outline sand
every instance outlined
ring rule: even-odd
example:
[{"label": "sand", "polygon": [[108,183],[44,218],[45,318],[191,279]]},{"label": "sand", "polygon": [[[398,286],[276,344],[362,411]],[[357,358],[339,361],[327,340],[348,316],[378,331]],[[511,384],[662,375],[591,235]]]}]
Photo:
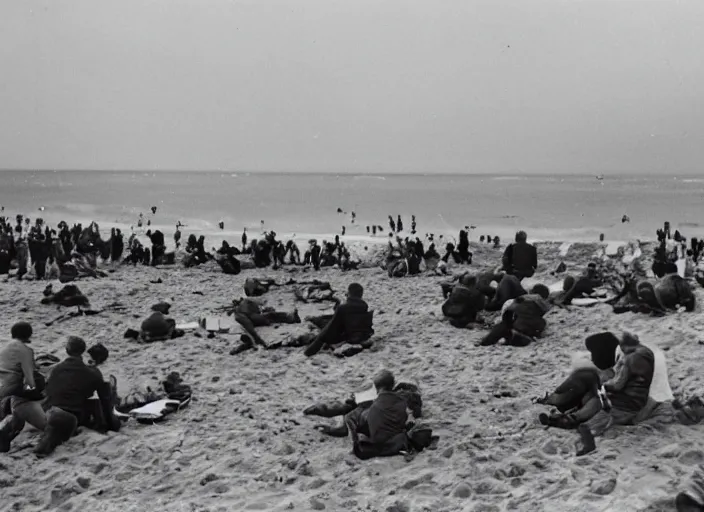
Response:
[{"label": "sand", "polygon": [[[586,335],[607,329],[629,329],[664,348],[668,359],[670,382],[675,396],[702,393],[703,319],[701,313],[675,314],[662,319],[626,314],[615,316],[607,306],[551,310],[545,337],[528,348],[474,347],[484,330],[453,328],[441,318],[441,277],[427,276],[391,279],[378,268],[345,273],[330,269],[318,272],[246,271],[234,277],[212,269],[122,267],[104,279],[77,282],[96,309],[120,301],[127,310],[73,319],[47,327],[42,323],[59,314],[56,307],[39,305],[46,282],[0,282],[0,332],[9,334],[11,323],[27,318],[35,327],[34,351],[62,356],[66,335],[81,335],[90,343],[101,341],[112,351],[103,371],[118,376],[121,393],[148,385],[155,387],[170,371],[179,371],[195,392],[190,407],[151,427],[129,422],[119,434],[84,431],[46,459],[36,459],[31,452],[39,433],[27,428],[15,441],[10,454],[0,454],[0,510],[192,511],[209,510],[451,511],[460,510],[590,511],[673,510],[672,499],[695,463],[704,461],[704,430],[675,424],[663,430],[645,427],[616,428],[599,440],[596,453],[579,459],[574,456],[575,433],[540,427],[536,415],[546,409],[530,399],[552,389],[568,374],[571,352],[582,349]],[[245,277],[260,276],[328,279],[341,296],[348,283],[359,281],[375,314],[376,348],[344,360],[324,353],[308,360],[299,349],[249,351],[233,357],[228,352],[237,343],[227,334],[210,339],[189,334],[177,340],[143,345],[122,338],[127,327],[137,328],[153,304],[163,299],[173,304],[171,314],[179,323],[195,320],[241,296]],[[352,455],[350,441],[321,436],[312,426],[332,421],[302,415],[303,409],[319,400],[336,400],[367,387],[371,376],[383,366],[394,371],[398,379],[416,382],[422,387],[426,420],[440,437],[438,448],[418,455],[409,463],[401,457],[361,462]],[[542,245],[539,278],[550,284],[560,244]],[[596,246],[573,244],[565,260],[569,271],[578,272]],[[280,288],[266,295],[267,304],[288,311],[294,306],[292,288]],[[484,248],[475,251],[475,268],[499,263],[500,251]],[[308,327],[299,325],[259,330],[269,340]],[[318,306],[302,306],[301,316],[314,313]]]}]

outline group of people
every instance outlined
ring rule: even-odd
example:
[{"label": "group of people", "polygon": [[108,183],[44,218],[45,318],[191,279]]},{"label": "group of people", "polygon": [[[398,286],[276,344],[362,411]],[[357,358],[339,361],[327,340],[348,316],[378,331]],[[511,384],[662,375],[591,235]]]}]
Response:
[{"label": "group of people", "polygon": [[[35,449],[36,455],[45,456],[53,452],[57,446],[69,440],[81,426],[101,431],[119,431],[121,422],[114,415],[116,396],[115,383],[105,381],[98,367],[108,358],[108,351],[101,343],[87,349],[85,340],[71,335],[66,342],[66,358],[57,364],[53,365],[47,378],[38,370],[31,344],[33,332],[31,325],[25,322],[17,322],[11,329],[12,340],[0,348],[0,453],[9,451],[12,441],[28,423],[43,433]],[[87,364],[83,359],[86,352],[90,358]]]}]

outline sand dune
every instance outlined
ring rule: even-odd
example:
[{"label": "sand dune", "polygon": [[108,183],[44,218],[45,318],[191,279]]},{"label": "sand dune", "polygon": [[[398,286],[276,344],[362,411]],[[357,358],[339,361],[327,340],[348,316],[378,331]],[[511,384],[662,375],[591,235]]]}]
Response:
[{"label": "sand dune", "polygon": [[[603,330],[628,328],[665,349],[674,396],[702,393],[701,364],[704,348],[700,342],[704,319],[700,312],[658,319],[630,314],[614,316],[607,305],[551,311],[546,336],[530,348],[474,347],[482,329],[457,330],[441,319],[440,277],[428,276],[392,280],[377,268],[344,274],[332,269],[319,272],[247,271],[236,277],[197,269],[121,268],[105,279],[80,281],[78,285],[97,309],[118,301],[128,308],[123,312],[76,318],[47,327],[42,324],[60,313],[53,307],[38,304],[46,282],[0,283],[0,332],[8,335],[12,322],[28,318],[35,327],[35,352],[62,355],[66,335],[79,334],[89,343],[101,341],[112,351],[103,373],[117,375],[123,395],[131,389],[154,386],[171,371],[179,371],[195,392],[190,407],[151,427],[130,422],[121,432],[102,435],[87,430],[58,449],[51,458],[39,460],[30,453],[38,434],[27,429],[16,439],[11,453],[0,455],[0,510],[201,511],[209,510],[490,511],[598,511],[673,510],[673,497],[694,463],[704,462],[704,430],[672,424],[663,429],[642,426],[615,429],[599,440],[598,452],[578,460],[574,455],[575,433],[541,428],[536,415],[544,409],[530,399],[552,388],[566,376],[572,351],[582,349],[585,336]],[[254,275],[327,279],[341,293],[350,282],[359,281],[375,314],[376,347],[344,361],[323,353],[309,360],[298,348],[228,354],[236,342],[226,334],[207,339],[190,334],[174,341],[141,345],[122,338],[127,327],[137,327],[153,303],[163,300],[173,303],[171,314],[179,323],[195,320],[242,295],[244,278]],[[394,371],[399,379],[416,381],[423,389],[426,419],[440,437],[439,447],[407,462],[401,457],[360,462],[351,453],[350,441],[324,437],[311,427],[321,420],[303,416],[301,410],[318,400],[343,398],[367,385],[372,374],[384,366]],[[573,244],[565,260],[570,271],[577,271],[595,247]],[[292,289],[284,287],[266,295],[267,303],[283,310],[294,307]],[[541,277],[548,283],[560,245],[542,247]],[[501,253],[485,248],[475,252],[475,261],[496,264]],[[261,329],[262,336],[269,339],[306,326]],[[304,305],[300,316],[314,313],[317,307]]]}]

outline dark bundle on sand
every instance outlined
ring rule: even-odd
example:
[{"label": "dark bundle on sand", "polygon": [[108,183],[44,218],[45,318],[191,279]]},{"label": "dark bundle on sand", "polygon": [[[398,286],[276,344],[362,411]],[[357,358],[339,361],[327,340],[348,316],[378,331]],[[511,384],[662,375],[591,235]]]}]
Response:
[{"label": "dark bundle on sand", "polygon": [[66,285],[54,295],[49,287],[45,291],[45,297],[41,301],[42,304],[55,304],[67,307],[88,307],[90,306],[88,298],[84,295],[82,293],[76,285]]}]

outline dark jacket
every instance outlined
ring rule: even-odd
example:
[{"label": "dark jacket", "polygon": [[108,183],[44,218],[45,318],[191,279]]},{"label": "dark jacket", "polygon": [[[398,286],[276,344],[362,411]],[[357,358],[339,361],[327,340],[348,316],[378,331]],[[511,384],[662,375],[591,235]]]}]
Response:
[{"label": "dark jacket", "polygon": [[486,296],[476,288],[459,284],[454,286],[447,301],[443,305],[442,310],[444,315],[451,318],[455,318],[468,317],[475,318],[477,313],[484,309],[486,301]]},{"label": "dark jacket", "polygon": [[525,277],[532,277],[538,265],[536,248],[532,245],[525,242],[516,242],[508,246],[505,251],[502,260],[504,270],[510,274],[515,275],[521,279]]},{"label": "dark jacket", "polygon": [[617,375],[604,385],[614,408],[624,411],[636,413],[643,409],[647,403],[649,395],[649,391],[654,372],[654,354],[648,347],[641,345],[633,353],[626,355],[623,366],[619,368]]},{"label": "dark jacket", "polygon": [[370,407],[367,416],[367,421],[370,437],[370,442],[376,445],[385,443],[397,435],[406,431],[407,411],[407,402],[404,397],[394,392],[388,391],[381,391]]},{"label": "dark jacket", "polygon": [[109,403],[111,399],[105,388],[102,373],[96,368],[87,366],[80,357],[73,357],[69,356],[51,370],[46,386],[47,405],[57,407],[80,418],[85,410],[86,401],[98,392],[101,403]]}]

